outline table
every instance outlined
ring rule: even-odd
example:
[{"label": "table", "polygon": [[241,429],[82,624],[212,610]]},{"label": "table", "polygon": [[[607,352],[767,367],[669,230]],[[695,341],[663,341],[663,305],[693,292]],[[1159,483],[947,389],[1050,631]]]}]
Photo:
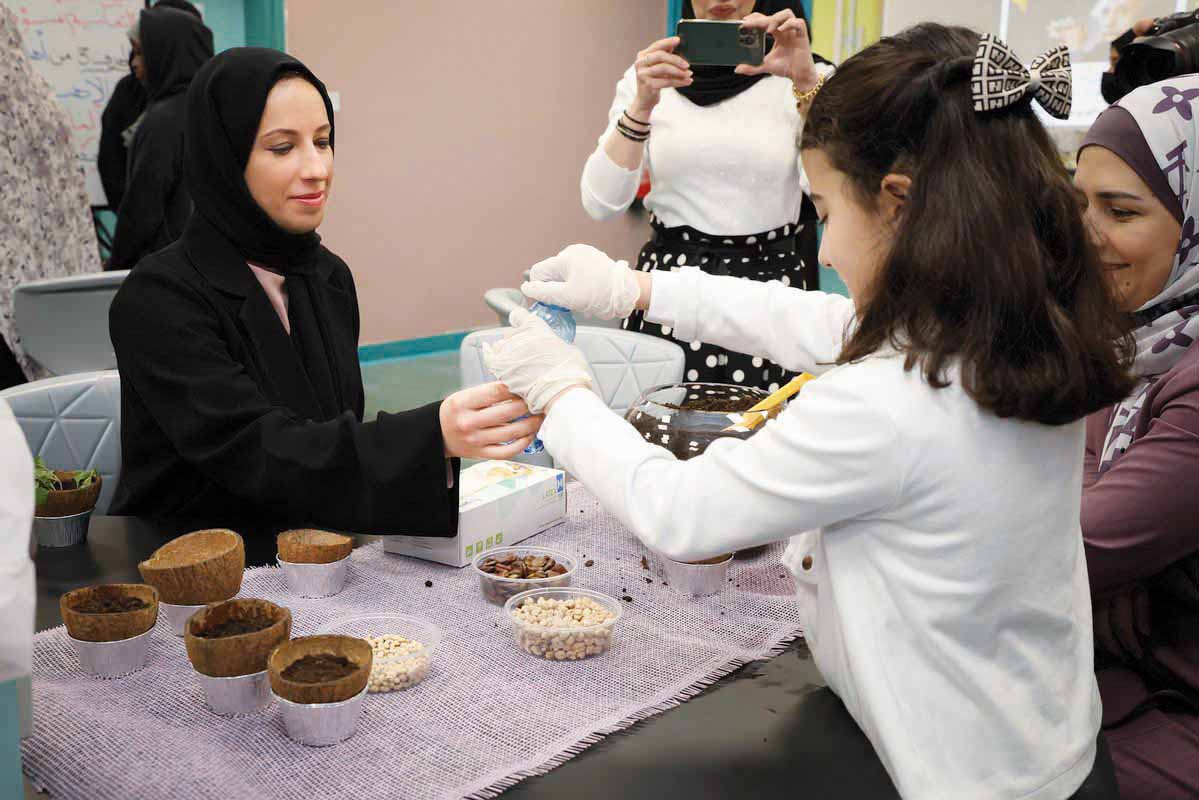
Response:
[{"label": "table", "polygon": [[[611,736],[549,774],[524,781],[503,795],[515,798],[642,798],[658,800],[667,797],[708,798],[835,797],[847,800],[885,800],[898,797],[876,754],[837,697],[827,688],[802,641],[794,643],[776,659],[748,664],[681,706]],[[141,581],[136,564],[177,533],[133,517],[95,516],[85,545],[61,549],[41,549],[37,554],[37,630],[61,625],[58,602],[61,594],[86,584]],[[247,567],[274,563],[276,545],[270,536],[246,537]],[[380,537],[357,536],[356,547]],[[43,798],[27,788],[27,798]]]}]

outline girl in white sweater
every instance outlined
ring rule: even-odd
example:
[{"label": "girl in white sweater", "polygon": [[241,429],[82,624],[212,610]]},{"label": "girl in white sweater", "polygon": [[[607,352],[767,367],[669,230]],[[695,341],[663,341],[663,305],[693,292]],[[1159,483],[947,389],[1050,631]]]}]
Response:
[{"label": "girl in white sweater", "polygon": [[[588,312],[617,316],[636,306],[685,341],[697,338],[818,375],[777,419],[749,440],[717,440],[703,455],[684,462],[646,441],[589,391],[585,359],[524,312],[514,313],[515,330],[488,357],[495,374],[535,412],[548,409],[541,435],[548,449],[648,546],[674,559],[692,561],[776,540],[790,540],[783,562],[795,574],[805,638],[825,678],[869,737],[900,793],[909,798],[1025,798],[1110,797],[1114,784],[1099,733],[1100,707],[1093,671],[1090,599],[1079,522],[1085,415],[1125,395],[1130,387],[1120,321],[1111,305],[1068,178],[1030,104],[1034,97],[1054,114],[1069,113],[1069,66],[1065,50],[1047,55],[1035,84],[1002,43],[964,29],[925,24],[883,40],[846,62],[815,96],[800,145],[824,228],[820,260],[839,271],[854,299],[682,270],[647,274],[626,269],[592,248],[576,245],[534,268],[527,295]],[[787,25],[765,22],[780,45],[803,57],[807,38]]]}]

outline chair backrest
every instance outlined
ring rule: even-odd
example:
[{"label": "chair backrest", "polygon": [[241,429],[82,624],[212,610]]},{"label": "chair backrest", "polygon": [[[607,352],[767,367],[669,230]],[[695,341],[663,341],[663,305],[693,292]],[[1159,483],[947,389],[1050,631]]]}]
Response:
[{"label": "chair backrest", "polygon": [[0,398],[8,403],[24,434],[32,453],[41,457],[50,468],[64,470],[97,469],[103,478],[102,491],[96,509],[98,514],[106,511],[116,488],[121,462],[120,427],[120,383],[117,371],[112,370],[52,378],[20,385],[0,392]]},{"label": "chair backrest", "polygon": [[523,296],[518,288],[494,288],[486,291],[484,295],[484,303],[497,315],[499,326],[508,326],[508,316],[513,309],[523,306]]},{"label": "chair backrest", "polygon": [[109,334],[108,313],[113,298],[128,274],[127,270],[82,275],[28,282],[15,287],[13,295],[14,325],[21,339],[21,348],[53,374],[62,375],[115,368],[116,362]]},{"label": "chair backrest", "polygon": [[[586,356],[596,382],[597,391],[607,405],[622,416],[644,390],[657,385],[678,382],[684,378],[684,349],[672,342],[644,334],[598,327],[578,326],[575,342]],[[460,350],[460,373],[463,388],[492,380],[483,364],[482,344],[500,339],[506,331],[503,327],[472,332],[463,340]]]}]

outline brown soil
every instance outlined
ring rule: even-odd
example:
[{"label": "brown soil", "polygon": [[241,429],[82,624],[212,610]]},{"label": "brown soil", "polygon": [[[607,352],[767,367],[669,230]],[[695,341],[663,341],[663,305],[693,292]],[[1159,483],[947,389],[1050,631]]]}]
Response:
[{"label": "brown soil", "polygon": [[696,399],[689,399],[682,406],[666,403],[658,403],[664,407],[676,410],[687,410],[726,413],[745,412],[759,401],[753,397],[739,397],[735,400],[728,397],[702,395]]},{"label": "brown soil", "polygon": [[713,565],[721,563],[729,559],[730,554],[726,554],[704,560],[689,562],[686,563],[696,565]]},{"label": "brown soil", "polygon": [[256,632],[267,628],[274,624],[275,620],[265,616],[253,616],[244,618],[232,618],[215,625],[211,625],[196,633],[199,637],[210,639],[227,637]]},{"label": "brown soil", "polygon": [[148,607],[147,603],[142,599],[125,594],[111,587],[98,587],[73,607],[74,611],[81,613],[94,614],[117,613],[140,610]]},{"label": "brown soil", "polygon": [[322,654],[305,656],[290,665],[282,671],[282,677],[290,681],[301,683],[321,683],[340,679],[350,675],[356,670],[356,666],[345,657]]}]

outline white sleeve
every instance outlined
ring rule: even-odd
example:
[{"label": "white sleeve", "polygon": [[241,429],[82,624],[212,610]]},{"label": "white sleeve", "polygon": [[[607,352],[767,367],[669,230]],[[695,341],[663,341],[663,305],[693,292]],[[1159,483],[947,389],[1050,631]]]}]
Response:
[{"label": "white sleeve", "polygon": [[618,83],[614,100],[609,112],[608,124],[598,141],[598,145],[586,161],[580,184],[582,204],[587,213],[595,220],[604,220],[624,211],[631,205],[640,184],[642,169],[648,161],[648,145],[641,166],[634,170],[627,170],[613,162],[604,149],[604,142],[615,129],[617,120],[635,97],[636,83],[634,68],[630,67]]},{"label": "white sleeve", "polygon": [[697,268],[686,267],[677,272],[655,271],[651,273],[652,286],[651,303],[646,315],[648,320],[673,328],[672,336],[684,342],[699,341],[720,346],[732,351],[766,358],[789,370],[821,374],[834,366],[856,312],[852,300],[839,295],[788,287],[776,281],[762,282],[726,276],[706,275]]},{"label": "white sleeve", "polygon": [[555,402],[539,434],[552,455],[648,546],[675,560],[692,561],[787,538],[792,535],[869,513],[894,503],[903,489],[903,463],[897,428],[875,395],[857,379],[841,379],[855,368],[848,367],[833,375],[812,381],[778,418],[748,440],[726,439],[714,441],[703,455],[682,462],[667,450],[648,442],[590,391],[570,391]]}]

